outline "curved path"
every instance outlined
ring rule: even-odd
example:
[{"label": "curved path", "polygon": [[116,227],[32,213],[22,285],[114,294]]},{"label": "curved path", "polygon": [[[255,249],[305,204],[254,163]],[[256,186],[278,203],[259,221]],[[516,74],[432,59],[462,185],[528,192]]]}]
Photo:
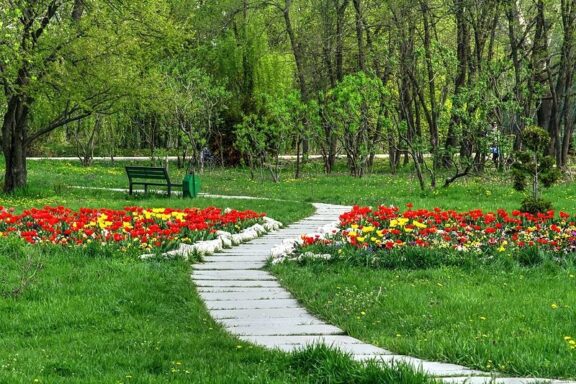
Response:
[{"label": "curved path", "polygon": [[350,207],[322,204],[315,204],[316,214],[278,231],[240,246],[205,258],[203,263],[195,264],[192,278],[212,317],[218,321],[225,329],[242,340],[273,349],[292,351],[310,344],[322,342],[349,353],[357,360],[376,359],[385,363],[404,362],[448,383],[458,383],[481,384],[487,383],[502,384],[534,384],[539,383],[562,384],[576,384],[576,382],[540,379],[494,377],[491,373],[474,370],[463,366],[445,363],[431,362],[407,356],[398,355],[346,335],[344,331],[320,320],[308,313],[288,291],[281,287],[274,276],[263,269],[273,247],[284,239],[297,237],[305,233],[315,232],[320,226],[337,221],[340,214],[347,211]]}]

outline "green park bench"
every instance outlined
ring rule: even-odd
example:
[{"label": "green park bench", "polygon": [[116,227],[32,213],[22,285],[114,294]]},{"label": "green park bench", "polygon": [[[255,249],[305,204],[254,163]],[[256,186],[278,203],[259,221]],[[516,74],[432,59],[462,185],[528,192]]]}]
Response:
[{"label": "green park bench", "polygon": [[148,191],[148,186],[160,186],[167,187],[168,196],[171,196],[172,188],[175,187],[182,187],[183,197],[196,197],[200,188],[200,181],[193,173],[185,176],[181,184],[175,184],[171,182],[167,169],[162,167],[125,166],[125,167],[129,182],[129,194],[133,195],[133,186],[143,186],[146,194]]}]

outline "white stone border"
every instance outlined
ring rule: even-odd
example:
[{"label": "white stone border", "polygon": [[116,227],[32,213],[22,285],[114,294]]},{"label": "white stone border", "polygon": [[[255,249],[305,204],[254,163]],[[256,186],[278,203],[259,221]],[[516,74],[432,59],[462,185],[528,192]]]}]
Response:
[{"label": "white stone border", "polygon": [[172,258],[181,257],[187,261],[191,255],[197,254],[202,256],[209,255],[220,252],[225,248],[230,248],[259,237],[267,233],[276,231],[282,227],[282,223],[271,218],[264,216],[264,224],[256,224],[244,229],[238,233],[234,234],[224,231],[216,231],[217,239],[201,241],[191,244],[180,244],[177,249],[159,254],[144,254],[140,256],[141,261],[157,257]]}]

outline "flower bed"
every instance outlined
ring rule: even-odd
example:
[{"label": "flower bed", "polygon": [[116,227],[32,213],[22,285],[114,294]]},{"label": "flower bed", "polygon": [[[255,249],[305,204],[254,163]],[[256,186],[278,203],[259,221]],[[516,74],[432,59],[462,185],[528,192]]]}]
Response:
[{"label": "flower bed", "polygon": [[402,213],[397,207],[380,206],[376,208],[354,206],[351,211],[341,215],[337,225],[320,233],[303,236],[296,250],[301,259],[303,255],[321,254],[323,260],[328,252],[335,257],[392,267],[399,266],[417,267],[442,264],[458,265],[469,261],[502,259],[507,256],[525,265],[537,264],[547,256],[560,260],[574,259],[576,248],[576,219],[563,212],[556,215],[554,211],[536,215],[518,211],[509,213],[504,210],[493,212],[484,212],[480,210],[461,212],[437,209],[415,209],[408,203],[408,209]]},{"label": "flower bed", "polygon": [[222,210],[212,207],[203,209],[191,208],[184,209],[127,207],[121,210],[82,208],[76,211],[63,207],[46,207],[40,209],[30,209],[16,215],[13,209],[0,208],[0,236],[19,236],[31,244],[45,243],[67,245],[85,245],[91,243],[97,243],[104,245],[112,244],[121,249],[135,248],[144,250],[173,248],[176,244],[190,244],[203,240],[215,239],[218,231],[236,233],[254,224],[262,222],[264,215],[251,211]]}]

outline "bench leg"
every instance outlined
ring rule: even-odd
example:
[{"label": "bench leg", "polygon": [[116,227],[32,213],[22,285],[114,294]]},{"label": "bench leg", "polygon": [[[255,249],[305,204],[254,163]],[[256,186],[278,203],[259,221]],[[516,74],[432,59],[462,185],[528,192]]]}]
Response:
[{"label": "bench leg", "polygon": [[168,197],[171,197],[171,187],[172,186],[168,185]]},{"label": "bench leg", "polygon": [[133,187],[132,183],[130,183],[129,188],[129,195],[132,195],[133,193]]},{"label": "bench leg", "polygon": [[144,184],[144,191],[146,195],[148,192],[148,185],[146,184]]}]

